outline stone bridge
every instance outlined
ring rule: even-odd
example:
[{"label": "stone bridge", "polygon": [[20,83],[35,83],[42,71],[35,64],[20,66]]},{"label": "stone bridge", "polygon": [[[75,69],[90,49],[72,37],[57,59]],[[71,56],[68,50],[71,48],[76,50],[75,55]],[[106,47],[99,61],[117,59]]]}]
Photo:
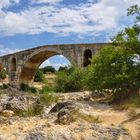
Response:
[{"label": "stone bridge", "polygon": [[90,64],[89,58],[90,58],[101,48],[107,45],[109,45],[109,43],[100,43],[96,44],[76,44],[56,45],[46,45],[30,49],[7,55],[3,56],[0,57],[0,62],[7,71],[8,73],[8,78],[10,83],[17,85],[20,83],[29,83],[33,81],[37,68],[46,60],[51,57],[55,55],[60,55],[58,54],[65,56],[71,63],[73,65],[80,67],[85,67],[89,64]]}]

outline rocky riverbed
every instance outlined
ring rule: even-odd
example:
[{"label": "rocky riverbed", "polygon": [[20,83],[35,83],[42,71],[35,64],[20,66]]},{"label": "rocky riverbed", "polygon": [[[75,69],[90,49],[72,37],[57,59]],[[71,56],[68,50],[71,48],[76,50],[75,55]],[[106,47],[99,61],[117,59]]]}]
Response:
[{"label": "rocky riverbed", "polygon": [[[31,108],[36,107],[36,105],[40,104],[40,100],[39,96],[37,96],[25,93],[20,93],[14,89],[10,89],[9,93],[1,94],[0,99],[0,113],[1,111],[0,120],[0,140],[134,140],[139,140],[140,137],[138,136],[139,132],[140,118],[138,117],[135,119],[129,118],[128,111],[119,111],[115,110],[110,106],[106,104],[101,103],[97,103],[91,96],[89,92],[85,92],[58,94],[59,98],[58,104],[57,102],[49,106],[44,105],[39,115],[34,116],[30,116],[22,117],[16,114],[16,112],[27,111]],[[137,110],[137,114],[140,112]],[[14,91],[14,94],[11,93]]]}]

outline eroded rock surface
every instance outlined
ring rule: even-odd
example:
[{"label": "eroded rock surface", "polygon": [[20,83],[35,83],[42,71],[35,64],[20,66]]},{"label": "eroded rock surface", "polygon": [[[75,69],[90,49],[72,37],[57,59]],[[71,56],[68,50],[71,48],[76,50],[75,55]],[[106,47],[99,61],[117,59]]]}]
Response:
[{"label": "eroded rock surface", "polygon": [[[0,112],[4,112],[2,111],[7,110],[11,111],[10,110],[16,113],[17,112],[21,111],[25,111],[32,107],[33,107],[38,104],[39,104],[39,97],[30,95],[30,94],[19,92],[16,90],[12,88],[11,87],[10,92],[6,91],[8,92],[5,94],[1,94],[0,99]],[[13,90],[14,94],[10,93],[12,92],[11,90]],[[16,93],[17,92],[19,93]]]},{"label": "eroded rock surface", "polygon": [[[124,117],[126,113],[114,111],[110,106],[102,104],[97,104],[91,99],[90,94],[85,92],[81,93],[60,94],[60,101],[52,106],[47,107],[47,106],[44,107],[42,113],[46,110],[46,115],[40,114],[39,116],[29,117],[24,117],[12,116],[6,117],[0,116],[0,140],[132,140],[131,133],[118,124],[127,118]],[[35,104],[39,104],[39,97],[34,96],[25,94],[26,95],[16,95],[6,94],[1,96],[0,100],[0,104],[1,110],[7,109],[12,111],[21,110],[25,110],[29,108]],[[101,123],[97,123],[96,120],[91,122],[88,121],[82,117],[79,117],[73,121],[71,121],[72,113],[74,111],[78,111],[85,117],[98,117],[101,119]],[[122,120],[116,121],[120,116],[122,116]]]}]

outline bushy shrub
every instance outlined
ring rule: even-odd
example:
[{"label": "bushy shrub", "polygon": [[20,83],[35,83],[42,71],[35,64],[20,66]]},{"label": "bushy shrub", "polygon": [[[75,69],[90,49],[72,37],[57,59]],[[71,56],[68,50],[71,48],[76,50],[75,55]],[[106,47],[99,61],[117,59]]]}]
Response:
[{"label": "bushy shrub", "polygon": [[56,92],[74,92],[82,90],[82,85],[83,75],[83,71],[82,69],[73,67],[74,68],[67,69],[69,70],[64,70],[57,73],[56,84],[55,82],[56,86],[55,88]]},{"label": "bushy shrub", "polygon": [[43,82],[44,80],[44,75],[42,70],[40,69],[38,69],[35,76],[34,81],[37,82]]},{"label": "bushy shrub", "polygon": [[42,103],[49,106],[50,105],[53,103],[55,103],[59,100],[58,96],[56,96],[53,92],[53,91],[52,87],[45,86],[43,87],[42,88],[39,92],[39,94],[41,102]]},{"label": "bushy shrub", "polygon": [[54,93],[43,93],[45,94],[41,94],[40,97],[41,103],[42,103],[48,106],[54,103],[58,102],[59,98],[58,96],[54,95]]},{"label": "bushy shrub", "polygon": [[0,84],[0,89],[6,89],[10,86],[7,84],[2,84],[1,86]]},{"label": "bushy shrub", "polygon": [[6,80],[7,73],[3,68],[0,72],[0,79],[4,80],[5,78]]},{"label": "bushy shrub", "polygon": [[45,86],[43,87],[42,88],[40,91],[40,95],[41,94],[49,93],[53,91],[52,87],[47,86]]},{"label": "bushy shrub", "polygon": [[20,90],[27,92],[36,93],[37,93],[37,89],[35,87],[31,86],[27,85],[29,84],[21,83],[20,86]]},{"label": "bushy shrub", "polygon": [[37,88],[36,88],[32,86],[30,86],[30,92],[33,93],[37,93]]},{"label": "bushy shrub", "polygon": [[28,89],[30,88],[28,84],[22,83],[20,85],[20,90],[25,91],[25,92],[30,90]]},{"label": "bushy shrub", "polygon": [[7,89],[9,86],[8,84],[3,84],[2,87],[3,89]]}]

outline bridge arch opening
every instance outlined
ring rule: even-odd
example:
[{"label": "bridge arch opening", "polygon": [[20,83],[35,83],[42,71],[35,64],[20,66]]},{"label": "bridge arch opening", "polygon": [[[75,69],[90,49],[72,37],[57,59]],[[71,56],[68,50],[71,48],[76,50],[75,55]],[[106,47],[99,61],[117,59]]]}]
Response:
[{"label": "bridge arch opening", "polygon": [[0,63],[0,71],[3,69],[3,65],[4,64]]},{"label": "bridge arch opening", "polygon": [[13,72],[17,71],[16,70],[16,58],[12,58],[11,63],[10,71]]},{"label": "bridge arch opening", "polygon": [[61,55],[57,54],[59,55],[55,55],[49,58],[42,63],[39,67],[40,68],[47,67],[45,66],[50,66],[54,68],[55,68],[56,72],[57,71],[62,68],[64,67],[68,67],[72,64],[71,63],[65,56]]},{"label": "bridge arch opening", "polygon": [[[23,67],[22,68],[19,78],[19,83],[33,83],[36,72],[38,68],[41,68],[45,66],[52,66],[57,70],[61,67],[62,67],[66,66],[71,65],[70,61],[64,56],[56,52],[50,51],[42,51],[30,57],[30,59],[26,61]],[[64,60],[65,60],[65,62],[61,62]],[[55,60],[53,63],[52,60]]]},{"label": "bridge arch opening", "polygon": [[90,64],[91,64],[90,58],[91,60],[92,56],[92,51],[89,49],[88,49],[84,51],[84,59],[83,66],[86,67]]}]

